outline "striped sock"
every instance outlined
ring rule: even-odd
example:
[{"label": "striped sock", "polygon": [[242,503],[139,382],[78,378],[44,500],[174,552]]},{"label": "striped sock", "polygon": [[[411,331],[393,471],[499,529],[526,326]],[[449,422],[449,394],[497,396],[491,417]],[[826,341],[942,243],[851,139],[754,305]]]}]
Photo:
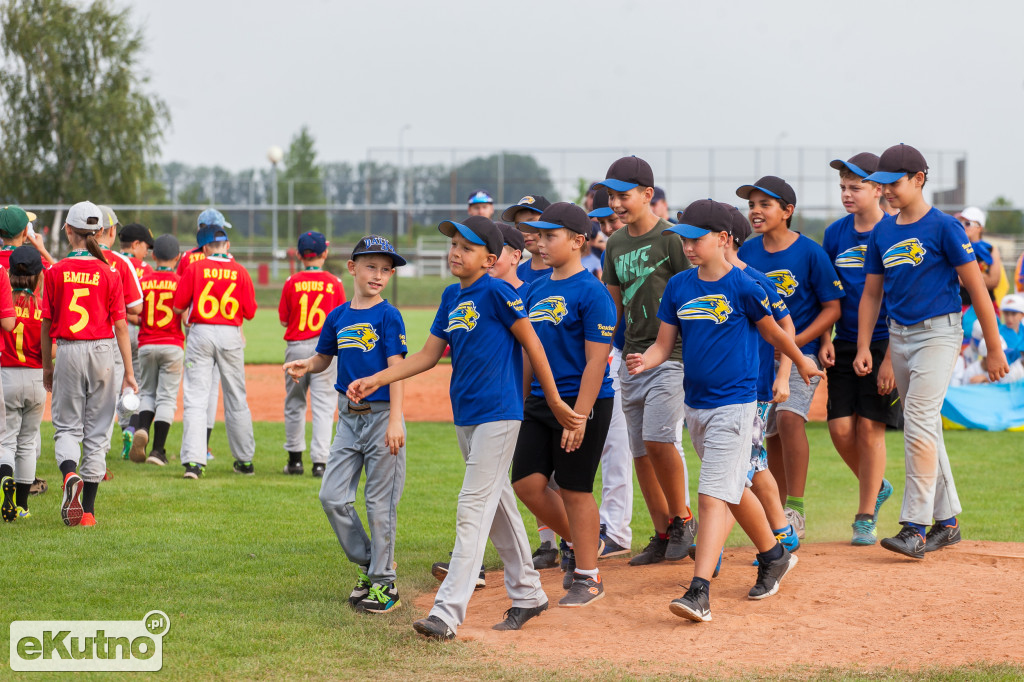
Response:
[{"label": "striped sock", "polygon": [[799,497],[787,496],[785,506],[803,515],[805,514],[804,499],[803,497]]}]

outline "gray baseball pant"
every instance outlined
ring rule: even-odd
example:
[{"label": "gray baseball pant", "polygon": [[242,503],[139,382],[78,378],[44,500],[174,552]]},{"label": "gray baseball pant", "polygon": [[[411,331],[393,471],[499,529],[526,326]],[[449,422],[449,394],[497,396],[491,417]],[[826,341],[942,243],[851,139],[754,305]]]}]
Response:
[{"label": "gray baseball pant", "polygon": [[246,398],[244,359],[244,344],[240,327],[225,325],[193,324],[185,351],[183,431],[181,453],[181,464],[206,465],[206,437],[209,397],[215,386],[214,372],[219,374],[224,395],[224,415],[229,447],[234,458],[241,462],[252,462],[255,446],[251,414]]},{"label": "gray baseball pant", "polygon": [[[391,414],[389,402],[366,403],[372,410],[364,414],[350,413],[347,399],[340,395],[338,429],[331,447],[319,494],[319,498],[325,513],[349,561],[361,567],[368,566],[367,574],[372,582],[394,584],[396,574],[393,567],[397,520],[397,507],[404,487],[406,463],[405,447],[393,456],[384,439]],[[364,491],[369,536],[354,507],[361,473],[364,468],[366,472]]]},{"label": "gray baseball pant", "polygon": [[150,411],[155,413],[154,420],[169,423],[173,422],[177,404],[177,398],[182,376],[184,352],[183,348],[172,344],[152,344],[140,348],[138,362],[141,371],[138,380],[140,391],[140,412]]},{"label": "gray baseball pant", "polygon": [[963,338],[960,312],[932,318],[911,326],[902,326],[893,321],[889,323],[891,360],[899,395],[903,403],[906,482],[900,521],[928,525],[934,520],[945,520],[960,514],[962,509],[957,493],[942,433],[941,409]]},{"label": "gray baseball pant", "polygon": [[436,595],[430,614],[442,619],[454,632],[464,620],[469,601],[474,591],[484,554],[488,534],[504,565],[504,583],[513,607],[532,608],[548,602],[537,571],[533,568],[530,545],[509,479],[509,472],[521,421],[505,420],[476,425],[456,427],[457,438],[466,466],[463,484],[459,493],[456,523],[456,538],[447,575]]},{"label": "gray baseball pant", "polygon": [[40,426],[43,416],[46,394],[43,384],[41,368],[5,367],[0,370],[2,379],[4,408],[6,413],[5,428],[0,446],[0,463],[12,466],[14,470],[14,478],[17,483],[30,484],[34,481],[40,441]]},{"label": "gray baseball pant", "polygon": [[[338,394],[334,387],[337,371],[337,358],[334,357],[327,369],[317,374],[306,374],[297,382],[285,374],[286,393],[284,410],[286,439],[284,449],[288,452],[305,452],[306,396],[308,390],[312,408],[312,437],[310,447],[310,458],[313,463],[327,463],[329,450],[333,448],[331,438],[335,406],[337,403],[342,413],[347,407],[347,401],[338,402]],[[288,342],[285,355],[286,362],[315,356],[318,337],[305,340]]]},{"label": "gray baseball pant", "polygon": [[[212,371],[214,377],[215,387],[209,391],[207,410],[207,428],[212,429],[216,422],[216,416],[218,400],[220,392],[220,387],[219,370],[217,366],[216,360],[214,360]],[[183,374],[182,381],[182,387],[183,395],[187,395],[190,393],[189,386],[187,381],[188,377]],[[186,347],[188,338],[192,325],[188,325],[183,327],[186,339]]]},{"label": "gray baseball pant", "polygon": [[600,523],[604,525],[609,538],[621,546],[627,548],[631,547],[632,535],[630,527],[633,503],[633,457],[630,447],[625,419],[621,403],[621,389],[618,372],[621,361],[621,351],[613,348],[611,352],[609,370],[615,394],[611,420],[601,457],[602,491],[600,509]]},{"label": "gray baseball pant", "polygon": [[58,465],[65,461],[75,461],[80,476],[87,482],[101,482],[106,470],[105,457],[110,445],[110,436],[118,393],[114,380],[114,357],[119,355],[115,339],[87,340],[72,340],[60,339],[54,366],[51,418],[54,429],[55,455]]}]

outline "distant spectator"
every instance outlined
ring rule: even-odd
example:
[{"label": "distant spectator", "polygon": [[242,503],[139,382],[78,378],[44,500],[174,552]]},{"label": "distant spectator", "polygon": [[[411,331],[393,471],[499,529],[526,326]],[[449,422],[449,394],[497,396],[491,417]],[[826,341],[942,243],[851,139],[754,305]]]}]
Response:
[{"label": "distant spectator", "polygon": [[596,222],[593,222],[592,232],[588,241],[584,248],[584,255],[581,260],[583,267],[600,279],[602,274],[605,237]]},{"label": "distant spectator", "polygon": [[983,275],[983,280],[992,298],[996,300],[1008,290],[1009,284],[1006,278],[999,249],[982,238],[987,216],[983,210],[974,206],[969,206],[955,216],[963,226],[968,237],[972,243]]},{"label": "distant spectator", "polygon": [[[961,372],[957,371],[959,367],[955,369],[951,385],[969,385],[985,383],[990,383],[986,364],[987,358],[987,349],[984,339],[978,345],[979,358],[965,367]],[[1019,357],[1016,361],[1010,362],[1009,371],[998,383],[1011,383],[1024,379],[1024,365]],[[1005,339],[1001,339],[1001,345],[1006,352],[1007,346]]]},{"label": "distant spectator", "polygon": [[1024,317],[1024,295],[1018,294],[1009,294],[1001,299],[1000,305],[1001,319],[999,325],[1000,334],[1007,345],[1007,350],[1006,354],[1008,362],[1013,362],[1024,356],[1024,326],[1021,321]]},{"label": "distant spectator", "polygon": [[467,212],[469,216],[482,216],[491,220],[494,213],[494,201],[490,194],[483,189],[479,189],[470,194],[467,200]]},{"label": "distant spectator", "polygon": [[674,224],[676,223],[675,217],[670,215],[669,207],[666,195],[665,190],[659,187],[653,187],[654,193],[650,204],[652,212],[660,218]]}]

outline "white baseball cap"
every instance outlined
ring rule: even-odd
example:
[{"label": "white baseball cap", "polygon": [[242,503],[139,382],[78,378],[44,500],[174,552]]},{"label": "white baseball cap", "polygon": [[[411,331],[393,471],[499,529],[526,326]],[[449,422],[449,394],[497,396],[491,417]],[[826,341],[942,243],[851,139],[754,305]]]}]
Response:
[{"label": "white baseball cap", "polygon": [[98,206],[88,201],[85,201],[74,204],[69,210],[65,222],[74,228],[89,231],[98,231],[103,228],[103,215]]},{"label": "white baseball cap", "polygon": [[[983,340],[979,342],[978,348],[978,352],[980,356],[985,357],[988,355],[986,342]],[[1000,336],[1000,344],[1003,351],[1006,351],[1008,347],[1006,341]]]},{"label": "white baseball cap", "polygon": [[1004,311],[1024,313],[1024,295],[1018,294],[1009,294],[1004,296],[1000,302],[1000,310]]},{"label": "white baseball cap", "polygon": [[983,229],[985,227],[986,219],[986,213],[981,208],[974,206],[970,206],[963,209],[956,217],[961,218],[966,221],[978,223]]}]

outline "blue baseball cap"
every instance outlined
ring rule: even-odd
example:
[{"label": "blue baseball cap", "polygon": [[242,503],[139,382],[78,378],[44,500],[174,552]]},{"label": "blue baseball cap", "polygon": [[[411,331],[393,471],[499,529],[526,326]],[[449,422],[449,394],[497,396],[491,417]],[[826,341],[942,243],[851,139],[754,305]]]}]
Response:
[{"label": "blue baseball cap", "polygon": [[588,217],[593,218],[598,218],[609,217],[615,213],[609,206],[609,198],[607,190],[602,187],[596,189],[593,197],[592,206],[592,210],[588,213]]},{"label": "blue baseball cap", "polygon": [[230,241],[224,228],[206,225],[198,230],[196,238],[197,246],[202,247],[217,242],[221,242]]},{"label": "blue baseball cap", "polygon": [[727,205],[710,199],[693,201],[685,210],[677,214],[679,223],[662,231],[663,233],[672,232],[685,238],[697,239],[711,232],[724,232],[731,235],[733,227],[733,217]]},{"label": "blue baseball cap", "polygon": [[308,231],[300,236],[298,240],[297,249],[300,256],[304,256],[308,253],[311,253],[315,256],[319,256],[325,252],[328,246],[328,242],[323,234],[315,231]]},{"label": "blue baseball cap", "polygon": [[744,185],[736,189],[736,195],[743,199],[748,199],[750,195],[753,191],[760,191],[783,202],[787,205],[796,205],[796,194],[794,189],[784,180],[776,176],[764,176],[758,180],[755,184],[749,185]]},{"label": "blue baseball cap", "polygon": [[360,240],[354,248],[352,254],[353,261],[358,255],[383,255],[391,258],[394,267],[406,265],[407,261],[397,253],[393,245],[386,238],[375,235],[370,235]]},{"label": "blue baseball cap", "polygon": [[836,159],[830,162],[830,167],[837,170],[846,169],[862,178],[866,178],[877,171],[879,159],[877,155],[867,152],[863,152],[855,155],[847,160]]},{"label": "blue baseball cap", "polygon": [[470,194],[467,200],[467,204],[471,205],[474,204],[480,204],[493,203],[493,199],[489,193],[481,189]]},{"label": "blue baseball cap", "polygon": [[877,171],[866,177],[867,180],[881,184],[890,184],[895,182],[905,175],[928,171],[928,165],[923,155],[916,149],[908,145],[901,143],[885,150],[879,159]]},{"label": "blue baseball cap", "polygon": [[646,161],[635,156],[629,156],[618,159],[610,166],[606,174],[606,179],[594,184],[604,186],[614,191],[624,192],[638,186],[653,187],[654,183],[652,168]]},{"label": "blue baseball cap", "polygon": [[219,211],[213,208],[209,208],[200,213],[197,223],[200,227],[204,225],[230,228],[233,226],[226,221],[224,215]]},{"label": "blue baseball cap", "polygon": [[489,253],[500,256],[503,248],[504,242],[501,232],[494,222],[482,216],[470,216],[460,223],[452,220],[443,221],[438,226],[439,231],[446,236],[453,237],[458,234],[474,244],[486,247]]}]

